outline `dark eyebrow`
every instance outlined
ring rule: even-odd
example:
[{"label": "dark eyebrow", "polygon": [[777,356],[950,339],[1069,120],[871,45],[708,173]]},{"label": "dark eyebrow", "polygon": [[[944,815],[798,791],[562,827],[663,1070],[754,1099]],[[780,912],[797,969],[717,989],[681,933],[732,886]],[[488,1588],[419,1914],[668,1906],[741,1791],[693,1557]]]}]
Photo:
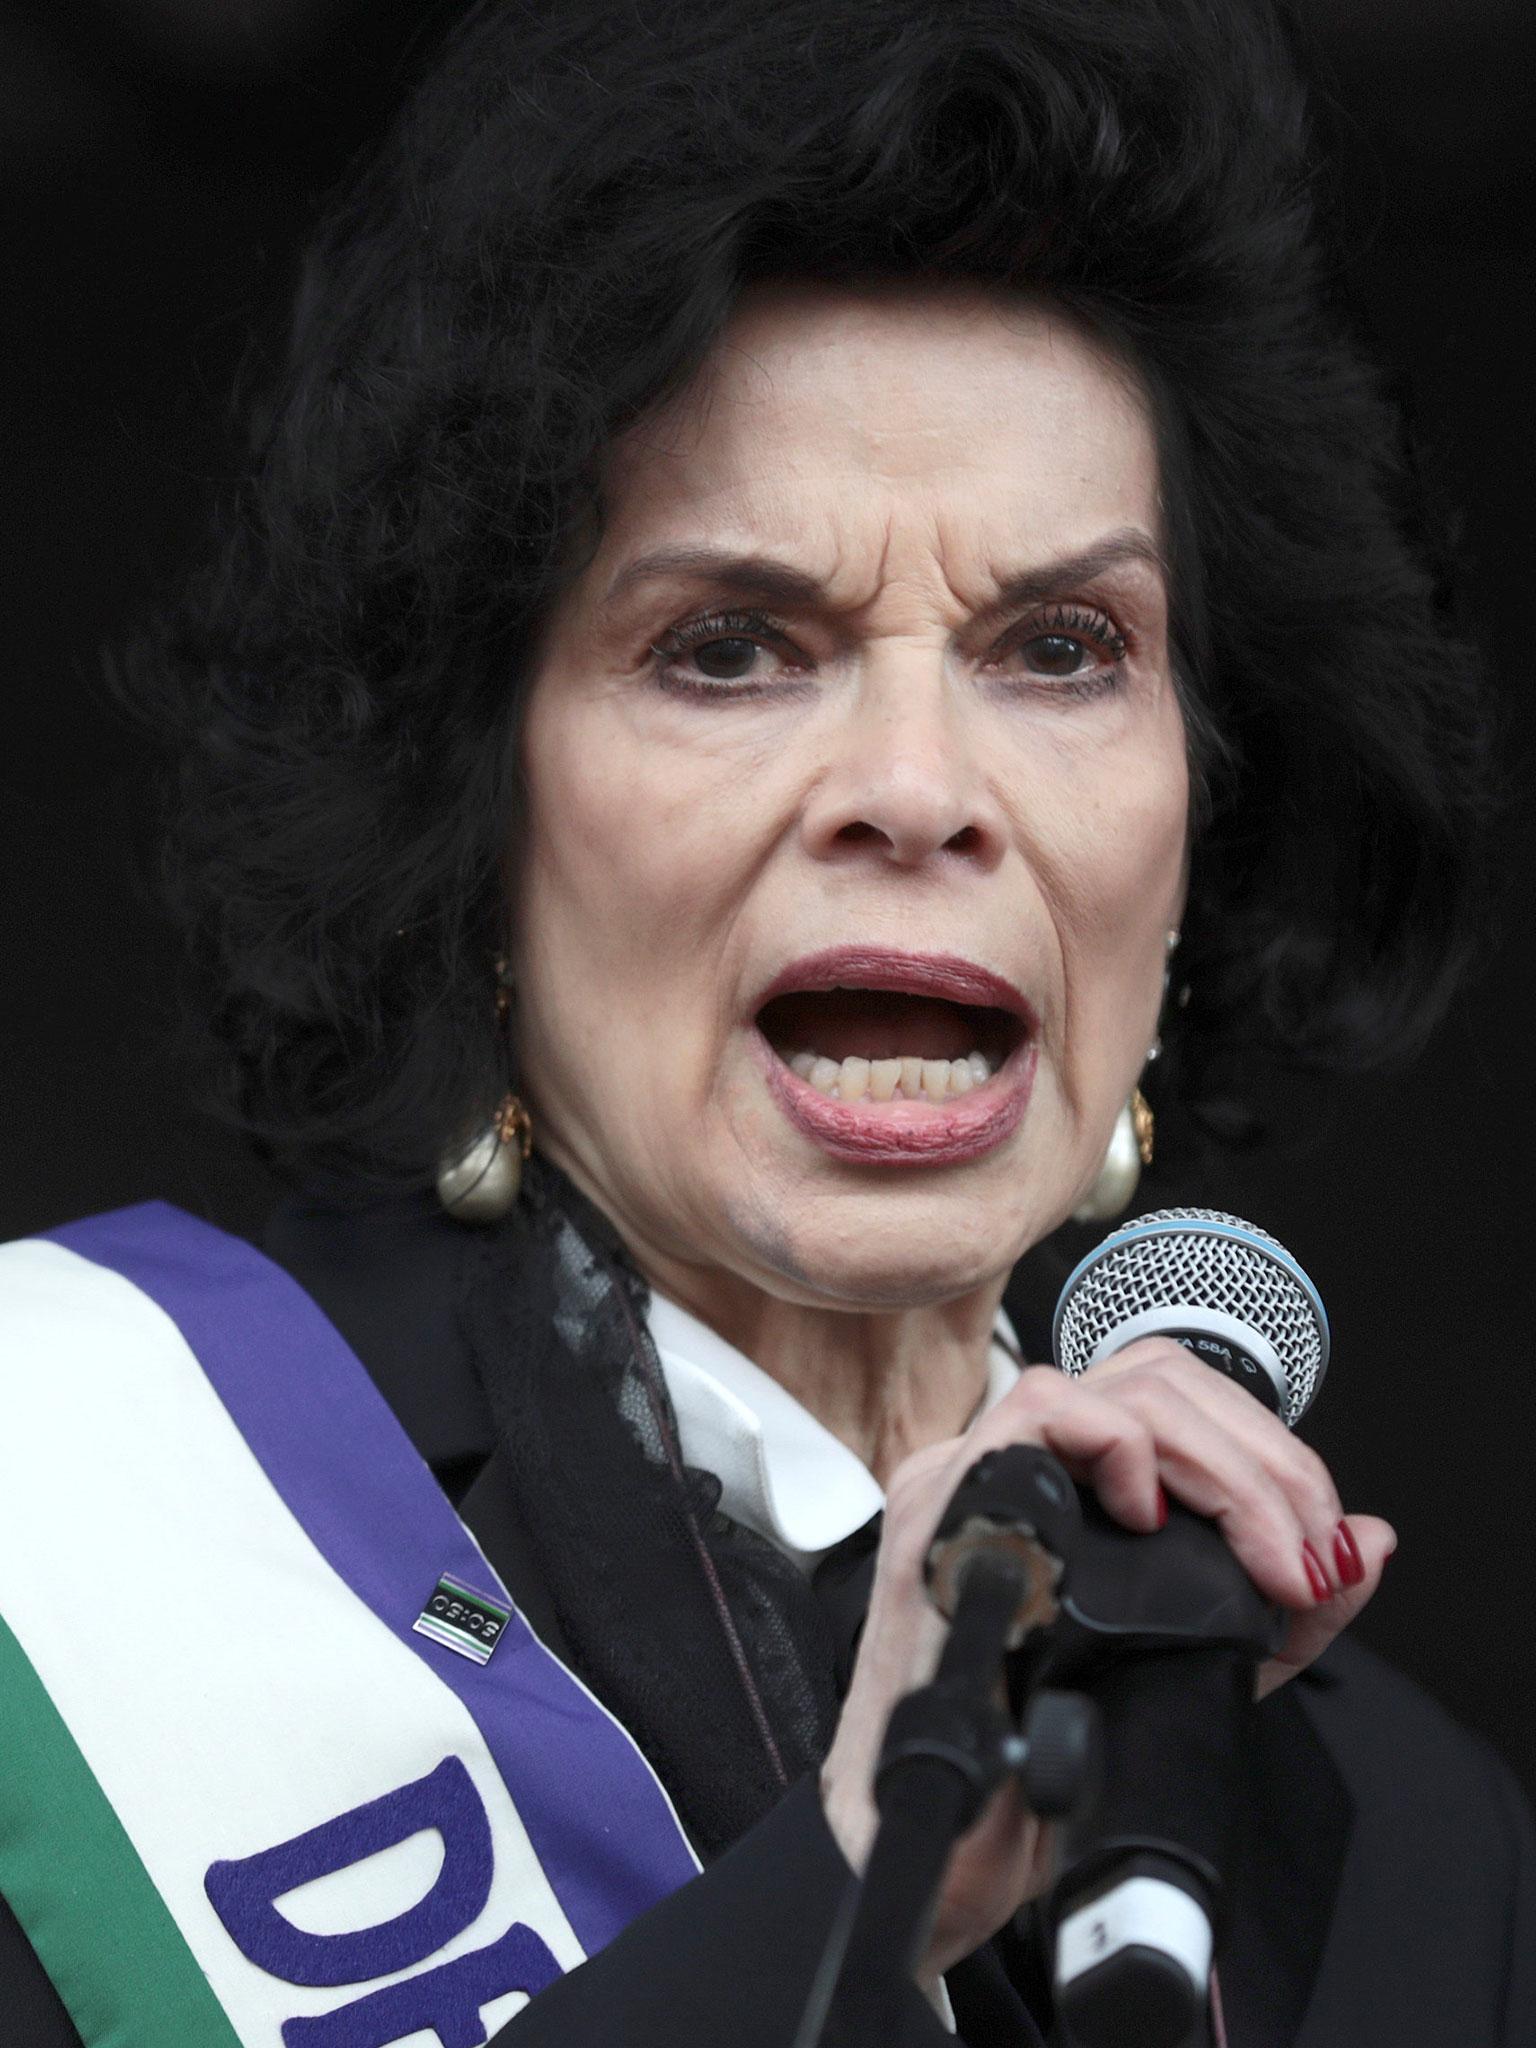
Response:
[{"label": "dark eyebrow", "polygon": [[821,580],[772,558],[754,554],[738,554],[704,545],[684,545],[661,549],[637,557],[617,572],[601,602],[601,609],[609,610],[623,593],[641,581],[671,578],[708,579],[747,595],[785,604],[808,603],[823,595]]},{"label": "dark eyebrow", "polygon": [[[668,578],[708,580],[742,595],[785,605],[808,605],[826,596],[821,580],[772,557],[731,552],[705,545],[679,545],[641,555],[617,571],[599,607],[608,611],[623,593],[641,581]],[[1125,562],[1138,562],[1151,568],[1167,583],[1167,564],[1153,539],[1139,528],[1113,531],[1085,550],[1005,575],[996,598],[983,609],[986,618],[1044,599],[1066,584],[1089,582]]]}]

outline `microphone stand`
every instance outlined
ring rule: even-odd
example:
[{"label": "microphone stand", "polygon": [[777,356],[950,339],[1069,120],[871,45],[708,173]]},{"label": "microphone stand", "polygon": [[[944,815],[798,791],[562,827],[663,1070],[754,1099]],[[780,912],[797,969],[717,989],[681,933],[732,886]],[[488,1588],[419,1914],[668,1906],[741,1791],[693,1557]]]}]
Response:
[{"label": "microphone stand", "polygon": [[874,1784],[880,1823],[869,1857],[843,1963],[842,2013],[853,2042],[886,2042],[895,2030],[894,2004],[918,1964],[931,1929],[934,1900],[951,1849],[1013,1765],[1011,1720],[997,1702],[1004,1643],[1019,1603],[1022,1575],[1007,1561],[981,1558],[969,1568],[938,1671],[932,1684],[902,1699],[892,1715]]},{"label": "microphone stand", "polygon": [[951,1849],[1007,1775],[1019,1774],[1036,1813],[1062,1815],[1074,1806],[1089,1782],[1095,1746],[1095,1717],[1087,1700],[1061,1693],[1033,1695],[1023,1732],[1007,1703],[1003,1656],[1056,1611],[1055,1596],[1077,1519],[1075,1494],[1058,1461],[1032,1446],[1013,1446],[980,1460],[956,1492],[929,1553],[929,1584],[951,1624],[935,1678],[896,1704],[886,1734],[873,1785],[879,1824],[862,1880],[851,1889],[831,1933],[796,2035],[795,2048],[818,2048],[831,2017],[849,2048],[885,2048],[931,1931],[934,1902]]}]

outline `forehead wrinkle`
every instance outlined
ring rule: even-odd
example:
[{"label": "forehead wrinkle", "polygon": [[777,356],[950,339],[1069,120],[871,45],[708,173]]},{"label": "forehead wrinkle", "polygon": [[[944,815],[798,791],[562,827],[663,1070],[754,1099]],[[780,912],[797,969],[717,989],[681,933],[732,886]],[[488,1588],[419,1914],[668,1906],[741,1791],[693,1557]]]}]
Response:
[{"label": "forehead wrinkle", "polygon": [[[944,547],[938,539],[931,557],[944,587],[967,616],[985,623],[1054,595],[1063,583],[1089,583],[1126,566],[1152,571],[1165,586],[1169,575],[1162,548],[1155,537],[1139,526],[1123,526],[1102,534],[1085,547],[1035,563],[989,566],[984,572],[994,592],[972,603],[957,586],[943,563]],[[840,559],[828,578],[783,558],[699,542],[683,542],[638,556],[617,571],[598,607],[600,614],[611,610],[630,587],[641,581],[695,578],[789,605],[829,604],[831,591],[846,569]],[[854,614],[871,608],[889,593],[921,592],[928,579],[904,569],[894,577],[889,574],[891,541],[888,521],[871,594],[862,600],[846,597],[835,608]]]},{"label": "forehead wrinkle", "polygon": [[[1044,505],[1016,504],[1001,524],[1018,537],[1020,560],[998,564],[996,539],[981,532],[966,538],[967,512],[952,502],[941,478],[880,480],[872,502],[857,499],[876,480],[858,473],[851,502],[840,474],[829,474],[812,460],[809,474],[796,462],[788,479],[743,473],[729,460],[692,507],[707,520],[697,538],[688,533],[619,565],[595,608],[605,616],[635,583],[665,574],[791,607],[816,607],[853,616],[871,609],[885,592],[902,595],[942,586],[961,611],[990,620],[1010,608],[1054,593],[1042,588],[1063,574],[1083,580],[1118,566],[1105,543],[1112,540],[1122,560],[1140,559],[1164,575],[1157,539],[1163,524],[1154,462],[1151,499],[1142,518],[1109,476],[1100,516],[1109,524],[1121,515],[1111,535],[1088,533],[1078,546],[1084,504],[1074,506],[1079,534],[1061,533],[1049,477]],[[1122,385],[1115,410],[1146,432],[1146,415]],[[733,571],[713,556],[742,558]],[[1031,546],[1026,538],[1033,527],[1041,544]],[[678,492],[673,517],[688,494]],[[1052,550],[1046,536],[1066,542]],[[1045,572],[1037,588],[1033,570]]]},{"label": "forehead wrinkle", "polygon": [[888,522],[886,544],[882,554],[881,596],[905,596],[921,606],[931,600],[940,614],[951,612],[957,625],[983,610],[991,597],[985,546],[977,538],[969,542],[962,533],[947,534],[944,505],[936,502],[928,509],[922,531],[903,538],[900,561],[893,575],[890,560],[896,545],[894,512]]}]

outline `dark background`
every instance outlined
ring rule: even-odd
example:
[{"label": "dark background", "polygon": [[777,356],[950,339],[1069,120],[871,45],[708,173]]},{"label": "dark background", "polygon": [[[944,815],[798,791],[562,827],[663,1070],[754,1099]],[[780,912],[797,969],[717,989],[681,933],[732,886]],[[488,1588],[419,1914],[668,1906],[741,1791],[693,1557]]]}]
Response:
[{"label": "dark background", "polygon": [[[376,0],[0,0],[0,501],[6,598],[0,617],[0,1002],[0,1238],[155,1195],[251,1234],[273,1193],[259,1168],[189,1109],[170,1030],[176,952],[135,879],[152,823],[143,755],[102,698],[101,655],[196,542],[211,499],[238,457],[228,398],[237,367],[279,335],[296,249],[323,192],[394,104],[421,44],[455,7]],[[1536,803],[1532,794],[1533,275],[1522,244],[1529,227],[1531,15],[1512,0],[1306,0],[1337,132],[1349,272],[1383,353],[1404,378],[1432,482],[1460,525],[1464,612],[1491,658],[1514,799],[1501,844],[1504,904],[1486,961],[1427,1057],[1408,1075],[1286,1088],[1270,1143],[1191,1186],[1151,1191],[1249,1214],[1288,1242],[1319,1281],[1335,1325],[1335,1368],[1308,1432],[1334,1467],[1347,1505],[1392,1518],[1402,1546],[1359,1632],[1495,1741],[1536,1794],[1536,1582],[1531,1539],[1533,1178],[1528,937],[1536,910]]]}]

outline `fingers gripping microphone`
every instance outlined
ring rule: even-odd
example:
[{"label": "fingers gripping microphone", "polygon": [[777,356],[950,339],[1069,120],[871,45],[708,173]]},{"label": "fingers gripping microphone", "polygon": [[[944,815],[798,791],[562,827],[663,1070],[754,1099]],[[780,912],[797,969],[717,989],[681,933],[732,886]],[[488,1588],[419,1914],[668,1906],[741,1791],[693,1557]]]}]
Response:
[{"label": "fingers gripping microphone", "polygon": [[[1058,2015],[1078,2048],[1157,2047],[1187,2040],[1207,2009],[1214,1933],[1244,1797],[1245,1750],[1264,1605],[1213,1525],[1175,1506],[1168,1528],[1149,1538],[1110,1528],[1092,1500],[1084,1508],[1102,1543],[1096,1589],[1080,1571],[1078,1605],[1105,1652],[1090,1691],[1104,1716],[1104,1777],[1100,1806],[1071,1839],[1051,1899]],[[1209,1210],[1173,1209],[1150,1213],[1115,1231],[1078,1265],[1061,1292],[1052,1333],[1056,1363],[1073,1376],[1144,1336],[1175,1339],[1294,1427],[1315,1396],[1329,1361],[1329,1327],[1317,1290],[1295,1259],[1271,1235],[1238,1218]],[[1210,1589],[1173,1626],[1181,1579]],[[1246,1606],[1250,1632],[1233,1622]]]}]

